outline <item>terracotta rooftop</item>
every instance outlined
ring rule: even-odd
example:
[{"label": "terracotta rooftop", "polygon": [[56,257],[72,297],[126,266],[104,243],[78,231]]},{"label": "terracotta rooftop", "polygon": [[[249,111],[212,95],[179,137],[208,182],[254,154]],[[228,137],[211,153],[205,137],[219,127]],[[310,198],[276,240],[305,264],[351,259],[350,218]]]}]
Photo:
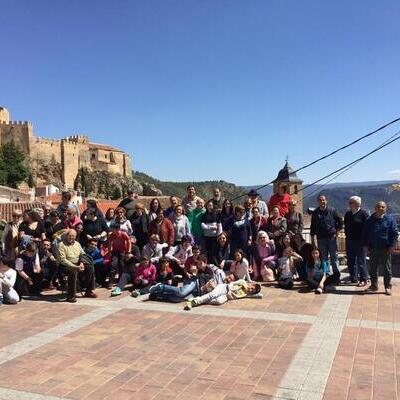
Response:
[{"label": "terracotta rooftop", "polygon": [[29,210],[35,208],[39,208],[43,207],[44,204],[40,202],[36,201],[34,202],[18,202],[4,203],[0,203],[0,206],[1,218],[7,221],[8,222],[12,220],[12,213],[16,210],[21,210],[23,213],[25,210]]}]

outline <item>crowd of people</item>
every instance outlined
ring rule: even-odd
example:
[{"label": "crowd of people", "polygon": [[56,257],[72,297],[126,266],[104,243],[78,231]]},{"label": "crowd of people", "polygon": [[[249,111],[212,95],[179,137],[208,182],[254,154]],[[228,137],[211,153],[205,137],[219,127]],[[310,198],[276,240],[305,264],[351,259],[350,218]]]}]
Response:
[{"label": "crowd of people", "polygon": [[[247,297],[261,298],[261,282],[275,282],[277,287],[288,290],[292,289],[296,281],[303,281],[317,294],[323,292],[328,286],[341,284],[341,274],[338,263],[338,233],[345,228],[347,262],[350,282],[371,292],[378,291],[378,270],[383,269],[385,293],[391,295],[391,256],[397,243],[398,231],[395,219],[387,213],[387,206],[383,201],[378,202],[372,215],[363,209],[360,197],[352,196],[349,200],[349,208],[343,219],[336,210],[328,205],[328,198],[322,194],[318,196],[318,205],[312,213],[310,229],[311,244],[303,238],[304,218],[295,201],[281,186],[266,204],[255,190],[250,191],[242,205],[223,198],[220,188],[214,188],[212,198],[205,200],[197,196],[194,186],[188,186],[186,195],[181,200],[174,196],[169,197],[170,207],[163,209],[157,197],[151,200],[148,210],[131,191],[116,209],[109,208],[104,216],[95,200],[88,200],[86,210],[81,214],[78,206],[71,201],[71,193],[63,191],[61,204],[55,209],[36,208],[25,212],[15,209],[11,221],[3,225],[0,270],[0,303],[17,304],[24,296],[40,296],[43,291],[56,289],[66,292],[67,302],[77,302],[77,291],[87,298],[96,298],[95,287],[109,288],[111,296],[118,296],[125,290],[131,290],[133,297],[149,293],[149,300],[184,302],[187,310],[202,304],[222,304],[229,300]],[[369,255],[369,271],[365,260]]]}]

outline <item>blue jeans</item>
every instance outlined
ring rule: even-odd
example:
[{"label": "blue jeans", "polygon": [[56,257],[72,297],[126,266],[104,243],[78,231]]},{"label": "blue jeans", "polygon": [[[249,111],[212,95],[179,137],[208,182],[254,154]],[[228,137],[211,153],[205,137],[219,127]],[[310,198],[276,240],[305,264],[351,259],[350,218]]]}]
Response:
[{"label": "blue jeans", "polygon": [[198,287],[197,280],[187,280],[182,287],[177,287],[169,285],[164,284],[153,286],[150,290],[150,299],[162,301],[173,302],[180,302],[184,301],[186,297],[192,294],[196,296],[198,293]]},{"label": "blue jeans", "polygon": [[346,239],[346,251],[348,266],[349,273],[352,280],[356,280],[365,281],[368,279],[368,274],[366,266],[366,255],[361,241]]},{"label": "blue jeans", "polygon": [[337,244],[337,240],[335,236],[334,238],[330,239],[319,239],[317,240],[318,244],[318,248],[321,256],[324,261],[328,261],[328,257],[330,258],[330,262],[333,274],[337,275],[341,275],[338,269],[337,260],[337,250],[338,252]]}]

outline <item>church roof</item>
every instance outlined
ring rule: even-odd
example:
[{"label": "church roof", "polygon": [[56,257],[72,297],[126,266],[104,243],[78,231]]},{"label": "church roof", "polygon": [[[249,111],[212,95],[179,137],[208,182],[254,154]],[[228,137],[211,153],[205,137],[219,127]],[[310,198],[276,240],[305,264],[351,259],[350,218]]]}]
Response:
[{"label": "church roof", "polygon": [[280,170],[276,179],[275,178],[275,182],[285,182],[302,183],[302,180],[297,177],[296,173],[293,172],[293,170],[288,163],[288,161],[286,161],[284,167]]}]

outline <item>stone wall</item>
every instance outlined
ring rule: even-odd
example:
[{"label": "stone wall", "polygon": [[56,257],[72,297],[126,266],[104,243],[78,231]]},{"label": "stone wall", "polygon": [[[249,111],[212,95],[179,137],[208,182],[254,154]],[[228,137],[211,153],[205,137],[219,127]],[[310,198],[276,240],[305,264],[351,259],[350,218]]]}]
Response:
[{"label": "stone wall", "polygon": [[74,182],[80,168],[84,167],[93,170],[107,171],[130,177],[132,174],[130,157],[125,153],[109,146],[93,143],[89,143],[89,137],[82,135],[74,135],[60,140],[37,137],[33,136],[33,126],[30,122],[24,121],[10,121],[9,111],[5,107],[0,107],[0,144],[11,142],[13,140],[16,145],[20,147],[34,167],[37,167],[39,161],[47,162],[53,159],[62,166],[63,172],[63,181],[66,187],[70,189],[73,188]]}]

